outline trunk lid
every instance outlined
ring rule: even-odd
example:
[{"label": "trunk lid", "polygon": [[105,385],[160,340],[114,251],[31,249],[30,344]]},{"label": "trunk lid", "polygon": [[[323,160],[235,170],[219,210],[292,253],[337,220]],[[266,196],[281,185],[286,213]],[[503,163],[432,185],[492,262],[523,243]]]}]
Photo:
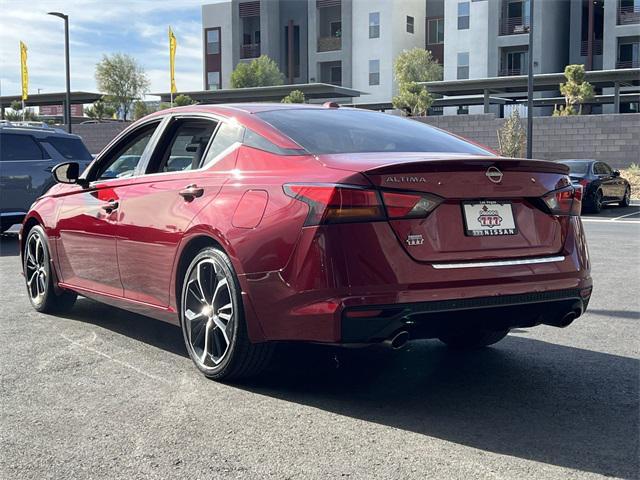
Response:
[{"label": "trunk lid", "polygon": [[[552,255],[562,251],[569,224],[569,217],[552,216],[540,208],[540,199],[544,194],[570,184],[568,167],[555,162],[491,157],[393,153],[394,162],[389,161],[389,155],[369,154],[324,156],[320,158],[327,166],[361,172],[377,187],[386,190],[428,193],[439,197],[443,200],[426,218],[410,219],[394,219],[389,221],[401,245],[411,257],[418,261],[431,262],[533,257]],[[488,223],[495,222],[488,227],[477,227],[477,222],[486,221],[485,214],[493,214]],[[479,237],[477,228],[486,228]]]}]

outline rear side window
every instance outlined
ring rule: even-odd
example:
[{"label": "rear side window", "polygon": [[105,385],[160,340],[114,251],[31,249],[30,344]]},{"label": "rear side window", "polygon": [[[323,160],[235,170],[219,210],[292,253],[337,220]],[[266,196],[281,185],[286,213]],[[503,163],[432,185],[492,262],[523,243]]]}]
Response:
[{"label": "rear side window", "polygon": [[91,155],[81,140],[77,138],[53,137],[48,137],[43,141],[45,141],[52,145],[65,159],[72,160],[92,160]]},{"label": "rear side window", "polygon": [[42,148],[32,135],[22,134],[16,134],[2,133],[0,136],[0,161],[42,160],[50,158],[46,151]]},{"label": "rear side window", "polygon": [[210,146],[203,164],[206,166],[216,159],[222,153],[233,145],[242,142],[244,127],[234,123],[222,122],[216,132],[213,140]]},{"label": "rear side window", "polygon": [[459,138],[415,120],[411,120],[388,114],[349,109],[309,109],[286,109],[261,112],[257,115],[313,154],[384,152],[441,152],[493,156],[491,152]]},{"label": "rear side window", "polygon": [[218,123],[207,119],[179,119],[170,129],[168,140],[162,144],[168,146],[163,151],[156,169],[151,168],[147,173],[164,172],[171,172],[198,169],[204,153]]}]

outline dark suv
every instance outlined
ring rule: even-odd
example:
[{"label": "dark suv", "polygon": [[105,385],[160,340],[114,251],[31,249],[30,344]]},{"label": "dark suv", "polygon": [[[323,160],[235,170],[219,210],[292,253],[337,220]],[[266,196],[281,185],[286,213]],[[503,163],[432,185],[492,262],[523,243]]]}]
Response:
[{"label": "dark suv", "polygon": [[14,224],[21,222],[32,203],[55,183],[50,172],[54,166],[65,161],[77,161],[83,169],[91,162],[92,157],[79,136],[70,134],[43,124],[1,122],[0,127],[0,231],[4,232]]}]

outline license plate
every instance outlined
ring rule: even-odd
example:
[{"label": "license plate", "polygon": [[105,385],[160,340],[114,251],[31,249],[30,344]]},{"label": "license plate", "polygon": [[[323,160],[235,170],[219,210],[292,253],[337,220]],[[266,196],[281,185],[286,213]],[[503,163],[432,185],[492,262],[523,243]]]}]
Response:
[{"label": "license plate", "polygon": [[512,235],[517,234],[517,228],[515,224],[511,202],[505,201],[474,201],[462,203],[465,223],[465,234],[468,236],[489,236]]}]

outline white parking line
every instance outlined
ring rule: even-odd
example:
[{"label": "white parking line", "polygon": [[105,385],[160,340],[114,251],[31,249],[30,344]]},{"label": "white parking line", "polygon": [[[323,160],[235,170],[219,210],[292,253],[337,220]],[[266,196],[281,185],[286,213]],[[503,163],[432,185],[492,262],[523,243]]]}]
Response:
[{"label": "white parking line", "polygon": [[628,217],[633,215],[637,215],[640,214],[640,211],[636,211],[636,212],[629,213],[618,217],[613,218],[613,220],[618,220],[622,218]]},{"label": "white parking line", "polygon": [[581,222],[594,223],[604,223],[627,224],[640,224],[640,219],[636,220],[619,220],[613,219],[591,218],[587,218],[583,217]]}]

